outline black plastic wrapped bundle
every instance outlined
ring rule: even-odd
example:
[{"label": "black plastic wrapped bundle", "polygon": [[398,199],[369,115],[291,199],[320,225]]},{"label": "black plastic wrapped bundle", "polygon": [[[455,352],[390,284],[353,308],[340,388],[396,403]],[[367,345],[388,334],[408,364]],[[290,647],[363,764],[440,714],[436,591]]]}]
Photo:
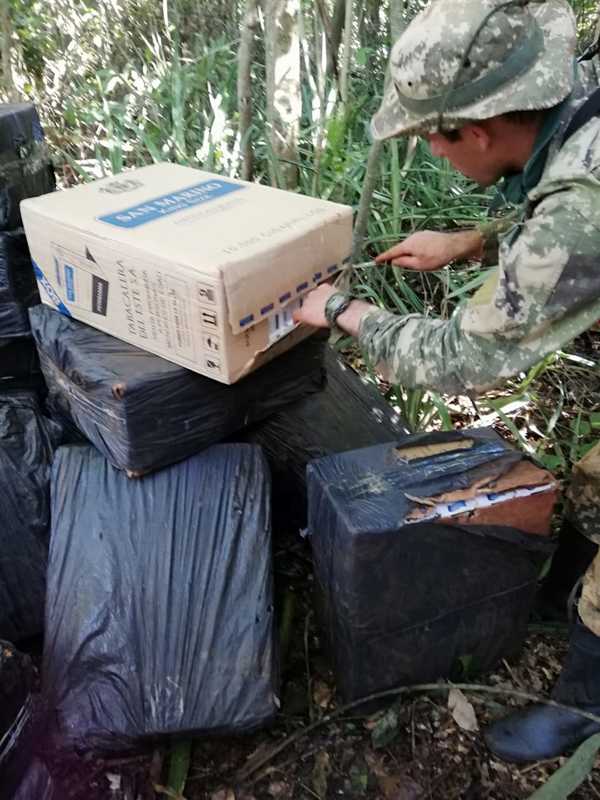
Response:
[{"label": "black plastic wrapped bundle", "polygon": [[270,492],[268,468],[259,448],[243,445],[217,445],[194,457],[134,482],[110,465],[95,449],[86,445],[59,449],[53,466],[51,551],[49,561],[42,694],[64,745],[115,751],[139,743],[141,739],[206,732],[220,733],[249,730],[269,720],[276,710],[278,683],[274,645],[270,527]]},{"label": "black plastic wrapped bundle", "polygon": [[0,104],[0,231],[14,230],[22,225],[19,205],[21,200],[54,191],[55,187],[54,173],[37,111],[31,103],[20,104]]},{"label": "black plastic wrapped bundle", "polygon": [[31,336],[0,340],[0,393],[7,391],[32,389],[43,390],[43,379],[40,369],[38,356],[34,341]]},{"label": "black plastic wrapped bundle", "polygon": [[30,657],[18,651],[12,643],[0,639],[0,741],[12,726],[26,702],[33,687],[34,671]]},{"label": "black plastic wrapped bundle", "polygon": [[327,347],[325,357],[327,383],[324,391],[305,398],[289,406],[253,427],[243,435],[244,440],[260,445],[264,450],[272,472],[275,520],[276,530],[283,528],[290,530],[306,527],[306,466],[312,459],[404,438],[408,434],[403,421],[372,384],[361,378],[355,371],[345,364],[331,348]]},{"label": "black plastic wrapped bundle", "polygon": [[228,437],[245,426],[269,416],[289,403],[321,389],[323,385],[323,340],[313,336],[236,384],[228,386],[199,375],[62,315],[46,306],[38,306],[30,310],[31,323],[48,389],[48,406],[51,411],[70,421],[117,467],[133,474],[141,474],[178,461]]},{"label": "black plastic wrapped bundle", "polygon": [[[407,523],[407,517],[416,505],[414,497],[432,497],[470,487],[487,475],[503,475],[523,458],[492,433],[474,430],[461,439],[474,441],[474,446],[404,462],[393,443],[317,460],[308,467],[309,523],[322,622],[334,663],[338,685],[344,699],[352,700],[402,684],[419,683],[449,677],[457,660],[483,671],[517,652],[523,640],[541,566],[553,549],[553,542],[543,535],[525,533],[505,525],[453,525],[442,522]],[[401,446],[461,443],[460,433],[410,437]]]},{"label": "black plastic wrapped bundle", "polygon": [[[28,767],[35,738],[34,731],[32,693],[35,681],[35,671],[30,657],[18,651],[11,643],[0,640],[0,800],[15,800],[17,790]],[[51,800],[42,792],[19,795],[25,800]]]},{"label": "black plastic wrapped bundle", "polygon": [[7,338],[30,336],[30,327],[27,309],[40,301],[25,235],[22,229],[8,232],[0,232],[0,343]]},{"label": "black plastic wrapped bundle", "polygon": [[42,415],[37,399],[33,393],[0,394],[0,637],[15,641],[40,633],[43,626],[46,570],[50,513],[49,485],[52,457],[60,437],[59,427]]}]

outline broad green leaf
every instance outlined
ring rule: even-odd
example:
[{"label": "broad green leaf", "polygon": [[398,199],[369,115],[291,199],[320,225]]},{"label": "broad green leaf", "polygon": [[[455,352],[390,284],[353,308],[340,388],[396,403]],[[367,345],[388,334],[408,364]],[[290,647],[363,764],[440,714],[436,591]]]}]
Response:
[{"label": "broad green leaf", "polygon": [[173,792],[175,797],[179,798],[183,796],[191,761],[191,754],[192,744],[191,740],[184,740],[176,743],[170,753],[168,779],[168,788]]},{"label": "broad green leaf", "polygon": [[568,760],[565,764],[556,771],[544,785],[530,796],[528,800],[565,800],[586,778],[593,768],[597,755],[600,750],[600,734],[596,734],[585,741]]}]

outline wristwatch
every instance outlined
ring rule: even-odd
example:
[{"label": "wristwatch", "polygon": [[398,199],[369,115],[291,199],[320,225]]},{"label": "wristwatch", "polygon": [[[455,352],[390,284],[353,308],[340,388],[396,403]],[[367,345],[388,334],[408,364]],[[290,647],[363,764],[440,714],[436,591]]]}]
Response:
[{"label": "wristwatch", "polygon": [[336,291],[328,299],[325,306],[324,314],[327,322],[330,328],[336,327],[338,317],[347,310],[353,298],[348,294],[341,291]]}]

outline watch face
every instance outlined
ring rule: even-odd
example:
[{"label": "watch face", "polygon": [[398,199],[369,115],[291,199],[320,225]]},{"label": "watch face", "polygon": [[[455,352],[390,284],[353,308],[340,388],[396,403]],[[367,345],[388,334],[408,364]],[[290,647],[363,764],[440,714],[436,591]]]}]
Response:
[{"label": "watch face", "polygon": [[350,297],[342,292],[336,292],[330,296],[326,304],[325,311],[325,317],[330,326],[334,326],[338,317],[348,306],[350,302]]}]

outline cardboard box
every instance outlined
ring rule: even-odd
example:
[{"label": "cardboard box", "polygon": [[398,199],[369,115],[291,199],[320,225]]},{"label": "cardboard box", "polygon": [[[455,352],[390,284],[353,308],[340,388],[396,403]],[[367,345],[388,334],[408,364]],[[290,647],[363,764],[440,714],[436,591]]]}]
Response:
[{"label": "cardboard box", "polygon": [[349,207],[267,187],[239,181],[172,164],[158,164],[23,202],[21,210],[42,300],[64,313],[182,366],[225,383],[232,383],[304,338],[305,333],[292,325],[292,310],[314,286],[339,271],[350,255],[352,215]]}]

